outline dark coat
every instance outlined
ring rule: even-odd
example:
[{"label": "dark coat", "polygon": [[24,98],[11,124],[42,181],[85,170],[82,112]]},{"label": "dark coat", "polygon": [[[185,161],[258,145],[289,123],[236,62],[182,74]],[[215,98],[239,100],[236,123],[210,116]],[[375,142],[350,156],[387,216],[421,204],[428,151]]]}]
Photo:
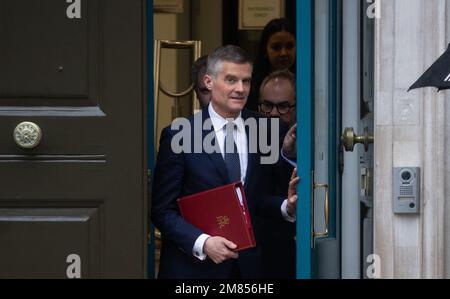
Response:
[{"label": "dark coat", "polygon": [[[193,256],[192,251],[195,241],[203,232],[187,222],[181,217],[177,204],[178,198],[232,183],[229,179],[224,161],[220,153],[185,153],[175,154],[171,147],[172,138],[179,132],[167,127],[162,131],[153,185],[151,214],[154,225],[161,231],[162,243],[159,274],[159,278],[201,279],[203,278],[218,279],[230,277],[233,263],[238,265],[242,278],[264,278],[265,274],[262,266],[260,242],[264,219],[267,217],[281,221],[282,217],[280,209],[282,202],[285,198],[272,195],[279,186],[273,181],[281,181],[285,187],[293,168],[280,157],[276,165],[265,165],[260,163],[261,153],[249,153],[246,179],[244,184],[246,196],[257,244],[256,248],[240,251],[238,260],[229,260],[217,265],[209,259],[202,261]],[[257,114],[244,109],[241,117],[245,120],[249,118],[260,119]],[[209,118],[208,109],[204,108],[201,113],[203,120]],[[191,133],[194,133],[194,116],[187,119],[191,125]],[[214,130],[202,131],[203,138]],[[280,145],[283,140],[280,135]],[[247,127],[247,140],[249,135]]]}]

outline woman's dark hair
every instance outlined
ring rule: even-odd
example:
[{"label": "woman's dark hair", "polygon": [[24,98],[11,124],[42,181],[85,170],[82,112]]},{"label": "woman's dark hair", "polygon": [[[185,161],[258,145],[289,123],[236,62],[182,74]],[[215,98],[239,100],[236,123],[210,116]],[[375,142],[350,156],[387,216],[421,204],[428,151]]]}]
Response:
[{"label": "woman's dark hair", "polygon": [[[249,98],[247,102],[246,108],[257,111],[258,95],[260,85],[264,78],[273,71],[272,66],[269,60],[267,53],[267,44],[272,35],[278,32],[285,31],[290,33],[294,36],[296,36],[296,26],[289,19],[285,18],[272,19],[265,27],[264,27],[259,44],[258,50],[255,62],[254,67],[251,92]],[[291,72],[295,74],[296,72],[296,68],[295,63],[290,69]]]},{"label": "woman's dark hair", "polygon": [[255,65],[255,70],[257,68],[265,74],[264,77],[273,71],[267,53],[267,44],[271,36],[276,33],[283,31],[289,32],[294,36],[296,36],[296,30],[295,26],[291,24],[290,20],[286,18],[281,18],[277,19],[273,19],[267,24],[263,30],[260,41]]}]

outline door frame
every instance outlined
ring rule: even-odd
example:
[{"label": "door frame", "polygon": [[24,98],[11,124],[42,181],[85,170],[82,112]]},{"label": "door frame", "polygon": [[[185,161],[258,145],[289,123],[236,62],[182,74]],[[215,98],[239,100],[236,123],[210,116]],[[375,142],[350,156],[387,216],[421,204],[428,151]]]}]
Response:
[{"label": "door frame", "polygon": [[[357,279],[361,277],[361,245],[360,222],[360,207],[359,188],[355,183],[359,184],[359,162],[358,145],[353,152],[344,152],[345,171],[342,176],[342,195],[346,200],[342,202],[342,277],[345,279]],[[344,37],[343,42],[342,95],[342,127],[352,127],[359,132],[360,78],[360,48],[361,44],[360,35],[360,18],[361,4],[356,1],[344,1],[343,6],[343,33]]]},{"label": "door frame", "polygon": [[302,46],[297,47],[297,152],[298,162],[297,171],[300,181],[298,185],[297,222],[297,279],[308,279],[312,277],[312,260],[311,241],[312,237],[311,220],[312,207],[311,203],[312,183],[311,181],[312,161],[314,161],[312,146],[313,142],[313,113],[314,91],[314,53],[313,49],[314,43],[314,0],[299,0],[297,4],[297,44]]},{"label": "door frame", "polygon": [[[303,157],[297,169],[300,180],[298,188],[297,221],[297,279],[310,279],[313,275],[312,267],[313,263],[313,256],[311,248],[312,233],[311,221],[312,205],[311,200],[312,188],[311,173],[313,169],[314,153],[313,149],[314,135],[313,118],[314,110],[314,0],[298,0],[296,9],[297,19],[297,44],[303,46],[297,47],[297,118],[298,122],[297,133],[297,157]],[[153,121],[153,73],[152,69],[153,53],[153,0],[147,0],[147,35],[148,79],[148,106],[147,128],[149,145],[148,150],[148,168],[151,172],[154,166]],[[331,213],[330,221],[331,237],[336,237],[337,224],[335,219],[338,195],[337,188],[336,169],[335,165],[330,165],[329,173],[330,183],[335,185],[331,197]],[[154,278],[154,238],[153,227],[150,223],[148,249],[148,278]],[[331,35],[333,50],[330,56],[331,70],[338,73],[340,66],[335,66],[338,59],[339,48],[336,36]],[[339,133],[338,128],[330,125],[330,149],[329,154],[335,155],[334,142]],[[338,83],[330,85],[330,98],[336,100],[335,95],[341,90]],[[337,117],[335,101],[330,101],[330,114]],[[330,74],[330,82],[336,82],[335,74]],[[330,161],[337,161],[337,156],[331,157]],[[151,188],[149,184],[149,197],[151,193]],[[333,10],[337,7],[333,4]],[[337,21],[332,17],[333,21]]]},{"label": "door frame", "polygon": [[[312,233],[313,198],[312,174],[315,154],[314,147],[315,86],[314,82],[315,74],[315,53],[314,49],[316,32],[314,27],[315,11],[315,2],[311,0],[300,0],[297,5],[297,42],[299,46],[297,50],[297,118],[298,122],[297,141],[297,150],[298,164],[298,174],[300,178],[298,189],[297,232],[297,279],[304,279],[317,278],[318,275],[328,277],[328,274],[340,277],[341,269],[341,253],[337,252],[335,258],[339,259],[332,273],[319,273],[317,259],[319,258],[317,250],[313,251],[314,239]],[[340,174],[340,121],[341,117],[342,63],[341,53],[342,45],[342,34],[341,30],[342,6],[341,1],[329,0],[329,14],[328,37],[329,41],[328,60],[329,72],[327,80],[328,88],[328,138],[329,142],[328,149],[328,180],[330,204],[329,209],[329,233],[326,238],[316,239],[317,245],[319,240],[323,242],[338,242],[339,252],[341,247],[340,215],[341,211]]]},{"label": "door frame", "polygon": [[154,168],[155,147],[154,140],[154,112],[153,97],[154,93],[153,64],[153,52],[154,48],[153,43],[153,0],[147,0],[147,7],[146,11],[147,17],[147,29],[146,36],[147,52],[147,84],[148,88],[147,99],[147,156],[147,162],[148,206],[148,226],[147,265],[147,278],[155,278],[155,244],[154,227],[150,220],[151,198],[151,189],[152,176]]}]

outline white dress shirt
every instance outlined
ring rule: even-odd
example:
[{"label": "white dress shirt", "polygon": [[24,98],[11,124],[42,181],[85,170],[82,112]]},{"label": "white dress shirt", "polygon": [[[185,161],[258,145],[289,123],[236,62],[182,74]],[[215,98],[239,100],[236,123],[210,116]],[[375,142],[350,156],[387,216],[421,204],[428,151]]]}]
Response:
[{"label": "white dress shirt", "polygon": [[226,134],[226,124],[230,121],[234,122],[236,128],[233,132],[233,137],[236,144],[239,155],[240,162],[241,178],[242,183],[244,183],[246,175],[248,160],[248,149],[247,138],[243,118],[242,120],[241,114],[235,119],[226,119],[219,115],[214,109],[212,103],[208,107],[208,111],[212,122],[216,137],[216,142],[218,142],[223,159],[224,157],[224,146]]},{"label": "white dress shirt", "polygon": [[[219,115],[214,109],[211,102],[208,107],[208,111],[211,119],[216,136],[216,142],[218,142],[222,156],[224,158],[224,145],[226,133],[226,125],[228,121],[233,121],[235,124],[237,129],[234,130],[233,135],[239,155],[240,160],[241,178],[242,183],[244,184],[248,165],[248,149],[247,138],[244,123],[240,113],[236,119],[226,119]],[[206,234],[202,234],[197,238],[192,251],[194,256],[201,260],[205,260],[207,256],[203,251],[204,244],[210,236]],[[283,216],[288,222],[296,222],[296,217],[290,217],[287,211],[287,200],[285,200],[281,206],[281,212]]]}]

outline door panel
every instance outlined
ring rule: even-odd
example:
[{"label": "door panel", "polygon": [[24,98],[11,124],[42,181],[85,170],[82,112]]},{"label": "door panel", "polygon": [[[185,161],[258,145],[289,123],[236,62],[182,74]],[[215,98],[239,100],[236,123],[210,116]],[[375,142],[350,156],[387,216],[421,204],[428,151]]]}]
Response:
[{"label": "door panel", "polygon": [[297,3],[297,30],[298,44],[304,45],[297,48],[298,66],[297,86],[298,104],[297,116],[298,122],[298,158],[298,167],[300,179],[298,192],[299,198],[297,216],[297,278],[340,278],[341,261],[340,256],[341,237],[340,232],[340,208],[338,204],[339,192],[338,158],[339,144],[339,133],[340,69],[341,59],[339,55],[340,39],[340,14],[342,2],[331,0],[302,0]]},{"label": "door panel", "polygon": [[[373,18],[366,17],[362,13],[361,27],[362,25],[361,38],[362,42],[361,51],[361,95],[360,112],[361,118],[359,126],[361,134],[366,127],[370,135],[374,136],[374,91],[375,31],[375,22]],[[361,232],[362,250],[361,254],[362,258],[361,263],[362,267],[361,271],[364,278],[369,278],[367,275],[367,269],[372,265],[367,262],[369,255],[373,254],[373,204],[374,200],[373,195],[374,163],[374,148],[371,144],[367,150],[361,145],[359,146],[360,166],[359,172],[360,182],[361,220]],[[365,3],[362,7],[363,12],[368,10],[370,3]]]},{"label": "door panel", "polygon": [[2,0],[0,5],[0,34],[4,46],[0,48],[0,82],[3,82],[0,88],[0,95],[3,105],[23,105],[42,106],[43,104],[51,106],[63,106],[68,105],[77,106],[96,105],[98,100],[99,64],[100,53],[99,25],[100,19],[99,0],[81,1],[81,19],[68,19],[66,13],[68,4],[64,1],[53,0],[25,1]]},{"label": "door panel", "polygon": [[[61,273],[65,273],[67,268],[67,256],[76,253],[82,258],[81,277],[98,276],[100,272],[100,262],[101,258],[99,250],[100,236],[100,221],[99,208],[74,208],[70,209],[62,208],[1,208],[0,213],[0,243],[9,245],[2,249],[0,259],[0,265],[2,265],[1,278],[19,278],[36,277],[45,278],[60,277]],[[52,255],[52,259],[45,258]]]},{"label": "door panel", "polygon": [[[340,39],[340,17],[341,0],[315,0],[315,7],[315,103],[314,108],[315,118],[314,127],[315,131],[314,138],[314,151],[315,155],[314,166],[314,179],[317,184],[326,184],[326,188],[314,188],[314,228],[316,233],[327,232],[327,236],[316,238],[313,254],[313,278],[337,279],[341,277],[340,268],[340,224],[339,209],[337,202],[339,195],[337,186],[339,185],[338,160],[339,139],[337,135],[340,130],[338,120],[340,96],[339,92],[340,78],[340,58],[338,54]],[[328,214],[325,208],[328,203]]]},{"label": "door panel", "polygon": [[[67,22],[67,18],[64,13],[67,6],[65,2],[56,0],[22,2],[10,0],[1,1],[0,17],[3,21],[0,33],[7,47],[2,47],[0,62],[2,69],[0,73],[0,79],[4,84],[0,94],[8,97],[21,95],[34,97],[37,93],[43,97],[87,95],[87,79],[86,75],[88,67],[86,63],[88,57],[87,44],[88,32],[94,33],[94,30],[88,31],[87,18],[83,18],[74,22]],[[99,1],[89,1],[89,12],[97,5]],[[63,70],[57,69],[61,66],[65,66]],[[26,20],[26,25],[21,23]],[[55,30],[55,25],[59,27]]]},{"label": "door panel", "polygon": [[344,171],[342,180],[343,212],[343,242],[342,246],[343,256],[343,264],[342,268],[343,278],[367,278],[368,257],[373,251],[373,144],[373,134],[374,120],[373,116],[374,106],[374,36],[374,19],[369,18],[366,13],[371,4],[359,2],[355,0],[344,3],[345,18],[344,33],[346,41],[344,47],[345,56],[343,82],[344,80],[343,112],[342,127],[354,131],[354,135],[367,140],[366,144],[355,144],[352,148],[348,142],[352,140],[351,135],[343,133],[343,144],[346,151],[344,155]]},{"label": "door panel", "polygon": [[[103,277],[146,277],[146,222],[147,218],[145,141],[146,89],[145,29],[146,1],[93,0],[81,1],[81,19],[68,19],[65,12],[70,3],[55,0],[37,1],[0,0],[0,111],[0,244],[5,244],[0,249],[0,277],[66,277],[67,255],[74,254],[80,255],[82,278]],[[24,120],[36,123],[42,129],[42,139],[38,147],[31,149],[21,149],[13,139],[13,129]]]},{"label": "door panel", "polygon": [[297,221],[297,234],[296,238],[297,246],[297,278],[302,279],[308,279],[312,277],[312,227],[311,222],[312,208],[311,199],[312,183],[311,178],[313,155],[312,147],[313,141],[313,86],[314,82],[313,39],[314,36],[313,29],[314,4],[312,0],[299,0],[297,3],[297,43],[304,46],[297,48],[297,121],[297,158],[299,156],[297,169],[300,180],[298,186]]}]

